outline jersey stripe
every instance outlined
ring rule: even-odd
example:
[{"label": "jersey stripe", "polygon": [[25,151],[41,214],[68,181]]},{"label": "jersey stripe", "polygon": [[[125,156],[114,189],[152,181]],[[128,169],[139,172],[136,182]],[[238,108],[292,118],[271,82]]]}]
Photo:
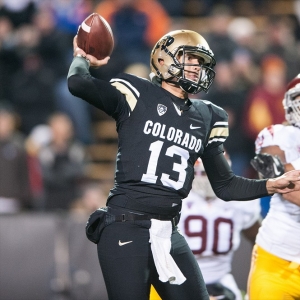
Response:
[{"label": "jersey stripe", "polygon": [[226,140],[226,138],[216,137],[214,138],[209,140],[207,144],[211,144],[213,142],[220,142],[224,143]]},{"label": "jersey stripe", "polygon": [[111,84],[117,88],[121,93],[125,95],[127,101],[132,111],[133,111],[137,103],[137,98],[139,98],[140,94],[136,88],[129,83],[128,81],[121,79],[114,78],[110,80]]},{"label": "jersey stripe", "polygon": [[228,122],[216,122],[214,125],[209,138],[208,144],[219,141],[220,142],[224,143],[229,134],[228,126]]},{"label": "jersey stripe", "polygon": [[222,127],[220,126],[228,127],[228,122],[222,121],[224,122],[218,121],[220,122],[216,122],[213,126],[214,127],[219,127],[217,126]]},{"label": "jersey stripe", "polygon": [[133,93],[135,93],[137,98],[139,98],[140,94],[138,90],[129,82],[125,80],[117,78],[113,78],[109,81],[112,82],[120,82],[122,83],[132,90]]},{"label": "jersey stripe", "polygon": [[111,86],[115,86],[122,94],[124,94],[127,101],[131,109],[131,111],[133,111],[137,103],[137,100],[134,94],[131,90],[124,85],[120,83],[116,82],[111,84],[113,85]]}]

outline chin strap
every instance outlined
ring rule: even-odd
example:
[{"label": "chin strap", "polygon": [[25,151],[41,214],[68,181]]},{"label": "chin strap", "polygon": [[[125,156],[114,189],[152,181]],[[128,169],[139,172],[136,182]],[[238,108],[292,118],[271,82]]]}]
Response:
[{"label": "chin strap", "polygon": [[195,94],[201,91],[202,90],[200,86],[197,84],[190,81],[186,80],[180,78],[178,84],[182,89],[188,93],[193,94]]},{"label": "chin strap", "polygon": [[173,84],[179,87],[184,91],[188,93],[195,94],[201,91],[202,89],[196,84],[193,85],[193,83],[189,81],[178,78],[178,81],[175,81],[171,79],[164,79],[157,77],[153,72],[149,74],[149,75],[151,82],[158,86],[161,86],[162,81]]}]

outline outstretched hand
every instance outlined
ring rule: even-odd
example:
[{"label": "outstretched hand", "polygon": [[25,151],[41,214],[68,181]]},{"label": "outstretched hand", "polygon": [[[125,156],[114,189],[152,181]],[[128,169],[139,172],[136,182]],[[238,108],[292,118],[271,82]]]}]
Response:
[{"label": "outstretched hand", "polygon": [[108,56],[101,60],[99,60],[95,57],[89,54],[86,54],[86,52],[80,48],[78,47],[77,42],[77,35],[76,35],[73,40],[73,45],[74,57],[78,55],[80,55],[82,56],[90,62],[90,67],[97,68],[107,64],[110,57]]},{"label": "outstretched hand", "polygon": [[266,185],[269,194],[271,194],[278,193],[283,194],[300,190],[300,171],[298,170],[293,170],[286,173],[285,173],[279,177],[271,179],[268,179]]}]

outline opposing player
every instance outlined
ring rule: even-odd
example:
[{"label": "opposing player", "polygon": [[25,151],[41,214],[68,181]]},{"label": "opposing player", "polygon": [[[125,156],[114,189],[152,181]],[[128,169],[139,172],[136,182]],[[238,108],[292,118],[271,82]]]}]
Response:
[{"label": "opposing player", "polygon": [[[240,244],[240,237],[241,233],[254,245],[255,238],[260,224],[260,205],[258,200],[246,202],[233,201],[227,203],[216,197],[211,187],[200,159],[195,166],[195,178],[193,182],[192,189],[187,198],[183,200],[182,206],[181,217],[178,227],[186,239],[197,260],[205,282],[207,286],[210,296],[225,296],[223,298],[241,300],[242,296],[240,291],[231,272],[231,267],[234,251],[237,250]],[[228,289],[234,293],[234,298],[230,298]]]},{"label": "opposing player", "polygon": [[[261,219],[260,214],[260,204],[258,200],[254,201],[244,202],[233,201],[227,203],[217,197],[212,189],[202,164],[201,159],[197,159],[195,166],[195,176],[191,190],[187,198],[183,199],[180,221],[178,225],[180,232],[185,238],[194,254],[198,263],[211,299],[217,299],[221,297],[225,300],[242,300],[242,295],[231,272],[231,268],[234,251],[237,250],[240,244],[240,237],[241,233],[254,245],[256,236],[259,228]],[[150,300],[156,300],[160,299],[152,288]],[[228,155],[226,159],[230,162]]]},{"label": "opposing player", "polygon": [[213,81],[215,61],[213,54],[204,38],[196,32],[187,30],[177,30],[164,35],[155,45],[151,53],[152,82],[129,74],[119,74],[108,82],[92,77],[88,67],[99,67],[107,63],[109,58],[98,60],[77,47],[76,36],[74,40],[74,59],[70,67],[68,77],[68,85],[70,92],[102,110],[115,119],[119,138],[115,182],[107,201],[107,212],[98,246],[98,255],[108,293],[109,299],[131,299],[148,300],[151,283],[163,299],[208,299],[208,294],[199,268],[194,256],[184,238],[176,230],[182,201],[189,193],[194,175],[193,167],[196,160],[201,157],[209,179],[217,196],[224,200],[248,200],[276,192],[286,193],[300,188],[299,171],[291,171],[275,179],[251,180],[234,175],[223,154],[223,143],[228,135],[228,124],[226,111],[206,101],[193,101],[188,98],[188,93],[197,93],[202,90],[207,92]]},{"label": "opposing player", "polygon": [[[256,239],[256,244],[253,251],[252,265],[248,282],[248,291],[250,300],[263,299],[267,300],[282,299],[300,299],[300,191],[287,194],[276,193],[272,196],[268,213],[264,219]],[[299,75],[288,84],[286,93],[283,102],[287,124],[276,124],[263,129],[259,134],[256,140],[256,152],[258,155],[255,159],[254,165],[261,175],[265,176],[265,169],[273,170],[275,177],[280,171],[280,164],[270,160],[270,165],[265,168],[264,167],[260,154],[270,154],[278,158],[290,167],[297,165],[300,158],[300,77]]]}]

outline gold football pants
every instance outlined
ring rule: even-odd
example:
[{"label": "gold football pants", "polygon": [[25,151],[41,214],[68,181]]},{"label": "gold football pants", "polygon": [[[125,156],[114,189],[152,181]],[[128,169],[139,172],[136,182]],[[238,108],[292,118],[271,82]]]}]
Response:
[{"label": "gold football pants", "polygon": [[248,292],[249,300],[300,300],[300,266],[299,264],[282,259],[269,253],[260,247],[255,245],[253,250],[252,257],[251,267],[248,280]]},{"label": "gold football pants", "polygon": [[151,285],[150,296],[149,300],[161,300],[161,299],[154,287]]}]

